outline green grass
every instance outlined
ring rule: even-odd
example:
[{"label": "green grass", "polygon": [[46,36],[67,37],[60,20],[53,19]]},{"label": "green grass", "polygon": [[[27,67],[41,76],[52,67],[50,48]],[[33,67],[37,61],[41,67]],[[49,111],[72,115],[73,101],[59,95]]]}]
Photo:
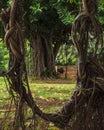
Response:
[{"label": "green grass", "polygon": [[2,106],[6,104],[7,102],[7,100],[9,96],[6,86],[6,85],[3,78],[0,78],[0,106]]},{"label": "green grass", "polygon": [[[76,84],[64,84],[60,83],[62,84],[50,83],[44,83],[46,82],[42,83],[41,80],[39,84],[39,81],[35,83],[35,80],[34,82],[30,80],[28,81],[30,81],[29,85],[30,83],[30,88],[32,92],[33,97],[36,99],[38,98],[43,99],[49,99],[54,98],[52,99],[62,100],[69,99],[71,95],[73,89],[75,85]],[[5,102],[6,104],[6,100],[8,97],[9,96],[8,93],[6,86],[6,85],[3,78],[0,78],[0,106],[4,104]]]},{"label": "green grass", "polygon": [[[68,100],[69,99],[74,88],[75,84],[69,84],[69,81],[66,82],[62,81],[60,82],[59,80],[58,83],[55,79],[55,82],[51,81],[52,80],[47,81],[43,81],[39,80],[38,81],[30,79],[29,80],[30,88],[33,96],[36,101],[42,100],[42,103],[48,103],[44,101],[51,101],[49,102],[53,101],[53,102],[49,107],[48,105],[50,104],[46,104],[42,106],[41,105],[40,103],[40,107],[43,111],[48,112],[53,112],[59,110],[61,106],[57,104],[57,103],[61,102],[61,104],[66,100]],[[4,109],[3,108],[4,105],[8,105],[9,101],[8,98],[9,96],[6,85],[3,78],[0,78],[0,106],[1,110],[6,110]],[[37,129],[41,130],[45,123],[46,126],[46,124],[43,119],[42,121],[40,118],[39,123],[39,128]],[[50,123],[48,129],[49,130],[59,130],[59,129],[55,127],[52,123]],[[32,117],[31,111],[32,110],[28,109],[28,115],[27,113],[26,117]],[[0,118],[3,118],[4,116],[4,112],[1,112],[0,114]],[[13,117],[14,117],[14,113],[13,110],[10,116]],[[55,102],[56,104],[54,105]],[[10,123],[9,120],[8,122]]]},{"label": "green grass", "polygon": [[42,84],[38,84],[32,83],[31,82],[30,87],[32,91],[33,96],[37,98],[37,97],[40,98],[46,99],[49,98],[54,98],[60,100],[69,99],[69,98],[71,95],[72,91],[74,87],[74,84],[46,84],[48,83]]}]

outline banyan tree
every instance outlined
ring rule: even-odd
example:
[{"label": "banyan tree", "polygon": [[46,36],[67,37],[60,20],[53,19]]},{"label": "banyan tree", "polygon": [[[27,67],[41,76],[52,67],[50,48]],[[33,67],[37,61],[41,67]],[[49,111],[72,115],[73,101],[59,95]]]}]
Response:
[{"label": "banyan tree", "polygon": [[[81,9],[79,13],[75,19],[72,28],[72,34],[73,42],[76,48],[78,53],[78,57],[77,78],[76,86],[71,98],[62,108],[62,109],[57,112],[51,113],[46,113],[41,110],[36,104],[32,96],[31,91],[29,87],[27,74],[26,71],[25,56],[24,39],[22,29],[21,30],[22,24],[22,16],[21,11],[22,13],[21,5],[19,0],[13,0],[11,7],[1,12],[0,16],[4,27],[5,33],[4,41],[9,52],[9,65],[8,63],[9,68],[8,72],[0,74],[5,77],[8,82],[9,86],[8,92],[10,93],[13,100],[16,106],[15,114],[13,123],[11,125],[11,130],[20,130],[18,129],[27,130],[25,123],[26,123],[25,115],[27,110],[26,107],[27,105],[31,110],[32,114],[32,118],[34,121],[34,125],[33,129],[37,129],[37,116],[38,116],[49,122],[51,122],[61,129],[66,130],[104,130],[104,67],[102,63],[102,59],[100,57],[104,50],[102,49],[104,45],[102,38],[102,28],[99,22],[96,17],[98,9],[98,5],[97,0],[82,0],[82,5]],[[90,38],[94,41],[93,53],[89,55],[89,47],[91,43]],[[4,128],[5,121],[0,124],[1,130],[5,129]]]}]

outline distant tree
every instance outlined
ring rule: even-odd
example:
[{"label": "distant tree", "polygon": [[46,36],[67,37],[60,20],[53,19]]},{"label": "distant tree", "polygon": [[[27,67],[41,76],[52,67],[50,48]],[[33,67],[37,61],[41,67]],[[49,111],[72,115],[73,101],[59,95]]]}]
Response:
[{"label": "distant tree", "polygon": [[75,4],[70,4],[69,2],[65,1],[50,1],[36,0],[38,1],[34,1],[26,2],[28,1],[23,1],[24,16],[25,24],[26,35],[29,39],[30,40],[30,44],[33,49],[32,53],[34,62],[34,66],[33,70],[34,75],[41,77],[44,73],[48,76],[52,76],[54,72],[55,62],[56,57],[60,46],[62,44],[66,42],[64,41],[68,41],[69,34],[71,33],[71,25],[74,17],[73,15],[71,16],[70,12],[74,10],[75,6]]},{"label": "distant tree", "polygon": [[76,65],[78,61],[77,56],[77,52],[74,46],[73,47],[73,43],[72,45],[68,44],[64,44],[60,46],[56,59],[56,65],[61,65],[65,66],[66,65]]}]

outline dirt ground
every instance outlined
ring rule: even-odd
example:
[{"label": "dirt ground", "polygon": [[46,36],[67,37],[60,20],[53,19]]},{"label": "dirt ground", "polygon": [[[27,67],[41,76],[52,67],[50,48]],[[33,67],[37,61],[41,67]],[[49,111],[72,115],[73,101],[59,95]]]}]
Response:
[{"label": "dirt ground", "polygon": [[62,78],[61,80],[61,78],[57,79],[51,78],[52,79],[48,78],[42,79],[36,79],[32,78],[31,77],[30,82],[34,82],[38,84],[39,83],[40,84],[44,83],[42,84],[46,83],[51,84],[66,84],[75,83],[75,80],[70,79],[66,79]]}]

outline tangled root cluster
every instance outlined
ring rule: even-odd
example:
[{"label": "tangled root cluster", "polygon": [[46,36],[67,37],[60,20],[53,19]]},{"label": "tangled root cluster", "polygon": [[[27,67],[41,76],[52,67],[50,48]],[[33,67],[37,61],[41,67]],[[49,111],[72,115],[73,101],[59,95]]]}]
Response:
[{"label": "tangled root cluster", "polygon": [[[25,111],[28,109],[24,109],[24,105],[28,105],[32,112],[34,121],[34,130],[36,127],[36,115],[37,115],[46,120],[50,122],[53,122],[56,126],[65,130],[104,130],[104,101],[103,103],[104,95],[104,68],[99,60],[98,50],[99,46],[101,47],[104,45],[100,42],[102,37],[102,32],[100,24],[97,20],[95,16],[97,12],[97,5],[98,5],[96,0],[82,0],[82,8],[75,20],[72,27],[72,38],[78,52],[78,58],[79,60],[77,76],[77,81],[75,90],[70,100],[65,104],[61,110],[56,113],[46,113],[42,112],[33,99],[28,83],[27,72],[26,74],[25,55],[24,42],[21,29],[21,16],[17,14],[21,14],[21,7],[19,4],[19,0],[13,0],[11,8],[7,10],[3,10],[0,15],[1,19],[3,23],[5,32],[5,36],[4,40],[9,51],[9,57],[10,55],[9,64],[9,71],[1,75],[5,76],[9,84],[9,92],[12,96],[16,105],[16,110],[12,127],[13,127],[13,130],[18,130],[19,128],[26,129],[25,122]],[[88,50],[90,43],[90,38],[96,41],[94,48],[93,54],[89,56]],[[1,129],[3,129],[3,122],[1,125]],[[101,50],[99,53],[103,52]]]}]

